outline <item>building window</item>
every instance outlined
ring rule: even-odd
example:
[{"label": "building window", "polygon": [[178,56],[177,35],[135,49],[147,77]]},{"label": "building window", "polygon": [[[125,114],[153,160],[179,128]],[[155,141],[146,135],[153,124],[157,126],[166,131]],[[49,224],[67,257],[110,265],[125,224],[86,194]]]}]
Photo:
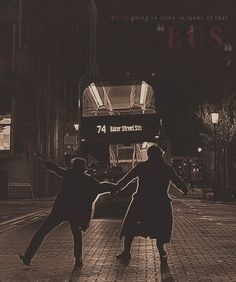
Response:
[{"label": "building window", "polygon": [[4,115],[0,115],[0,151],[8,151],[10,150],[11,130],[11,116],[10,114],[6,114]]}]

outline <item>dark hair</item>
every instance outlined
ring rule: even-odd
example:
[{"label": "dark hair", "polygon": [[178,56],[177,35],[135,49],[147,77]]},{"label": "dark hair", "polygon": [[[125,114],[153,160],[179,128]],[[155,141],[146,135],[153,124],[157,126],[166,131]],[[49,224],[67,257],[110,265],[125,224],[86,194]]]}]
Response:
[{"label": "dark hair", "polygon": [[79,171],[84,172],[86,168],[87,162],[86,164],[86,160],[82,158],[77,157],[72,159],[71,160],[72,168]]},{"label": "dark hair", "polygon": [[162,148],[157,145],[153,145],[149,147],[147,151],[148,158],[152,160],[158,159],[162,159],[162,158],[164,154],[164,150],[163,152]]}]

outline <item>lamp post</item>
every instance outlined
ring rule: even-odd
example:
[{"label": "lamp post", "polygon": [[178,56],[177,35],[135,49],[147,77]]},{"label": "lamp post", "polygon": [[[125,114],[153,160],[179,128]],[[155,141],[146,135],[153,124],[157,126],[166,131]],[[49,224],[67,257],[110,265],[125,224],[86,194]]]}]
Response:
[{"label": "lamp post", "polygon": [[218,171],[217,154],[217,143],[216,132],[216,128],[218,124],[219,120],[219,113],[217,112],[212,112],[211,115],[211,119],[214,129],[214,133],[213,131],[214,137],[214,186],[215,184],[214,191],[214,198],[218,197],[217,196],[218,188]]},{"label": "lamp post", "polygon": [[78,137],[79,129],[79,124],[77,123],[75,123],[74,126],[76,133],[76,151],[80,150],[79,149],[79,135]]}]

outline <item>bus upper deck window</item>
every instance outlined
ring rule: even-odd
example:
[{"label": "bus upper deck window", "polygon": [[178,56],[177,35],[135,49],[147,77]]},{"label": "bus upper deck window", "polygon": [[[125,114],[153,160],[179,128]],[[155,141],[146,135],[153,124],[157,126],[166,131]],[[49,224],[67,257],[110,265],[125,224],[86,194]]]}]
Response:
[{"label": "bus upper deck window", "polygon": [[98,82],[100,83],[91,83],[83,92],[83,116],[101,116],[118,115],[141,114],[148,114],[156,112],[155,107],[154,92],[152,87],[144,81],[132,81],[132,82],[125,84]]}]

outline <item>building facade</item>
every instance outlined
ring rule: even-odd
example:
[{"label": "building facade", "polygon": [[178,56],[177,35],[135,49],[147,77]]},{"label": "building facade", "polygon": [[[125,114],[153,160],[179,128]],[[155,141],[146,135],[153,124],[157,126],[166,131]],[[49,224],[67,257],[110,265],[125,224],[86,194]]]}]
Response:
[{"label": "building facade", "polygon": [[[76,121],[78,109],[78,91],[80,78],[85,75],[89,75],[95,70],[96,20],[96,7],[93,1],[78,1],[72,0],[46,1],[13,0],[0,2],[0,33],[2,39],[0,45],[0,185],[0,198],[31,197],[41,197],[55,195],[59,184],[59,179],[43,167],[34,159],[33,155],[35,151],[64,165],[65,159],[65,136],[69,134],[73,135],[73,125]],[[87,30],[82,29],[84,25],[88,26]]]}]

